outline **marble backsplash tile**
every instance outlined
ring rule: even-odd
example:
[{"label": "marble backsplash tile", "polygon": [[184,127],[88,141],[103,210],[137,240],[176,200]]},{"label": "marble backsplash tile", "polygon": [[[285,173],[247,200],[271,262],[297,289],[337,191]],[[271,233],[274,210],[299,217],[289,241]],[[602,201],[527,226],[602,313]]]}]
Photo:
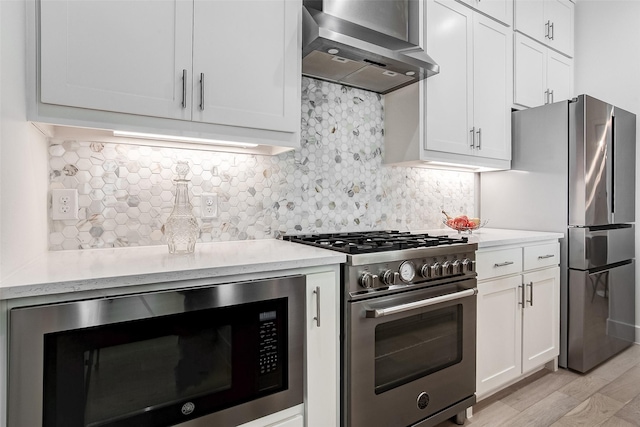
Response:
[{"label": "marble backsplash tile", "polygon": [[[386,166],[382,164],[384,129],[384,103],[381,95],[303,77],[301,148],[273,157],[83,141],[49,140],[50,188],[77,188],[79,195],[79,219],[72,221],[53,221],[49,210],[49,249],[54,250],[165,244],[162,228],[173,208],[175,167],[178,160],[186,160],[191,168],[191,201],[199,221],[201,242],[270,238],[285,233],[331,232],[379,229],[425,229],[442,228],[442,207],[454,213],[472,213],[474,206],[474,175],[469,173]],[[200,197],[204,193],[217,193],[219,206],[218,217],[210,220],[200,220]]]}]

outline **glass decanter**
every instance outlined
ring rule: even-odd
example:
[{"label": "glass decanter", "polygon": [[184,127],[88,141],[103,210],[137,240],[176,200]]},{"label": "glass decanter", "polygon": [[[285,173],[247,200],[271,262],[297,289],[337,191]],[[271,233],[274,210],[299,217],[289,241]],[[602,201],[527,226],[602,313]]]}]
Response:
[{"label": "glass decanter", "polygon": [[171,254],[180,253],[193,253],[195,249],[195,245],[199,232],[198,222],[192,212],[192,206],[189,200],[188,187],[189,180],[185,178],[190,170],[187,162],[183,161],[179,161],[176,167],[177,178],[173,180],[176,184],[176,191],[174,207],[165,225],[165,234],[167,238],[168,247]]}]

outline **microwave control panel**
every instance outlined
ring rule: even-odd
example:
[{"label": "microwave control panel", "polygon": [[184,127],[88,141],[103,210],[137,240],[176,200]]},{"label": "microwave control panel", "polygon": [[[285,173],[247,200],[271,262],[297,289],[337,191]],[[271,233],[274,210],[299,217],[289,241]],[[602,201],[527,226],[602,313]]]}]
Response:
[{"label": "microwave control panel", "polygon": [[277,320],[276,311],[260,312],[259,341],[258,345],[259,349],[259,376],[260,390],[264,390],[281,385],[282,375],[282,361],[280,355],[279,324]]}]

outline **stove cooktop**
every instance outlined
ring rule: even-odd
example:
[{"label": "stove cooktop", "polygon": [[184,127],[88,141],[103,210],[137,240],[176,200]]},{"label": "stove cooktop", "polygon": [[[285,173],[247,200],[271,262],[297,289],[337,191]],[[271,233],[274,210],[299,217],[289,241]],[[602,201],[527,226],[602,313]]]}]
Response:
[{"label": "stove cooktop", "polygon": [[334,250],[350,254],[359,254],[390,251],[465,243],[469,242],[467,237],[453,238],[442,236],[434,236],[424,233],[415,233],[395,231],[366,231],[364,232],[328,233],[320,234],[292,235],[282,235],[283,240]]}]

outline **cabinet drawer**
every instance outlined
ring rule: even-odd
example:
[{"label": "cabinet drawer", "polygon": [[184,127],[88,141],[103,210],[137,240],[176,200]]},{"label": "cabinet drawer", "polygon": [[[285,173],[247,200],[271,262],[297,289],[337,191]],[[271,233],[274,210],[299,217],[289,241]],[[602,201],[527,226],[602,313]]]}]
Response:
[{"label": "cabinet drawer", "polygon": [[530,246],[524,247],[524,270],[528,270],[557,265],[559,264],[559,243]]},{"label": "cabinet drawer", "polygon": [[523,264],[522,259],[522,248],[513,248],[511,249],[496,250],[494,251],[478,252],[476,255],[476,268],[478,276],[478,280],[482,280],[521,272]]}]

